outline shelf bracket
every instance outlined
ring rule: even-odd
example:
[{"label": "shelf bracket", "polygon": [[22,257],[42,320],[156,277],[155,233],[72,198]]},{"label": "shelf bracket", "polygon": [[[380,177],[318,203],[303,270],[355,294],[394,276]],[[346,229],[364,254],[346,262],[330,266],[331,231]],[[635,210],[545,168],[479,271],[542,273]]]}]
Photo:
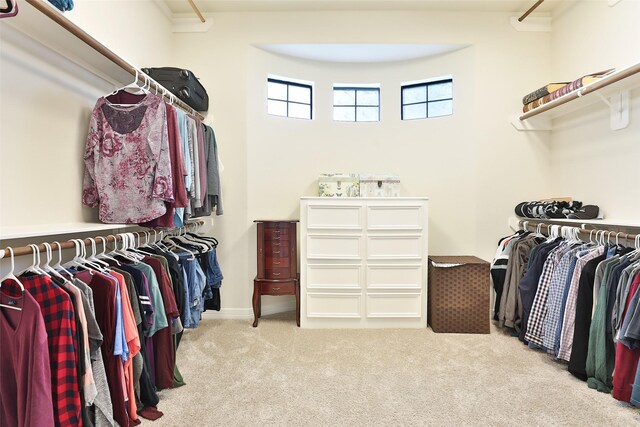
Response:
[{"label": "shelf bracket", "polygon": [[598,97],[610,108],[610,126],[612,130],[618,130],[626,128],[629,124],[629,90],[625,90],[616,93],[609,97],[608,99],[598,92],[595,92]]},{"label": "shelf bracket", "polygon": [[519,131],[548,131],[552,129],[551,124],[551,119],[548,117],[535,116],[524,120],[520,120],[519,115],[516,115],[511,118],[511,123],[513,127]]}]

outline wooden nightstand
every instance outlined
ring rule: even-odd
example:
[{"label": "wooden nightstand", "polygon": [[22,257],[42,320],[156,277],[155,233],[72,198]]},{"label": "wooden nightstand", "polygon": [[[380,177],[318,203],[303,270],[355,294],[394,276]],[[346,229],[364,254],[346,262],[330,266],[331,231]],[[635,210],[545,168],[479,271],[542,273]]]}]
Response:
[{"label": "wooden nightstand", "polygon": [[257,275],[254,281],[253,303],[254,319],[253,327],[257,327],[258,320],[261,315],[261,295],[296,295],[296,324],[300,327],[300,305],[299,278],[297,268],[297,241],[296,224],[298,220],[273,221],[265,220],[254,220],[257,225]]}]

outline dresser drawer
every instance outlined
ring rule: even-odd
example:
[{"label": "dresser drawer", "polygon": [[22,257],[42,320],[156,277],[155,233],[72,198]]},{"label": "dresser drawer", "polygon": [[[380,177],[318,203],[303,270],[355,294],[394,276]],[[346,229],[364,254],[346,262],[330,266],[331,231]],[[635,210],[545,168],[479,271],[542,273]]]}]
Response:
[{"label": "dresser drawer", "polygon": [[275,252],[286,249],[290,246],[290,242],[286,240],[269,240],[264,242],[264,246],[265,250],[268,250],[272,252]]},{"label": "dresser drawer", "polygon": [[291,274],[289,268],[285,268],[279,267],[281,268],[266,268],[265,271],[265,277],[268,279],[287,279],[291,278],[290,275]]},{"label": "dresser drawer", "polygon": [[289,228],[285,227],[271,228],[265,227],[264,232],[265,240],[278,239],[276,238],[285,239],[289,240]]},{"label": "dresser drawer", "polygon": [[360,318],[362,315],[362,297],[361,293],[339,293],[317,292],[308,292],[306,295],[306,316],[310,318]]},{"label": "dresser drawer", "polygon": [[291,295],[295,294],[295,282],[273,283],[265,283],[263,282],[259,285],[261,286],[260,290],[262,295]]},{"label": "dresser drawer", "polygon": [[284,258],[288,257],[290,252],[288,245],[276,245],[278,246],[270,245],[265,245],[265,256],[268,258],[272,257],[273,258]]},{"label": "dresser drawer", "polygon": [[288,245],[291,240],[292,239],[288,236],[268,236],[270,237],[265,237],[264,242],[265,245]]},{"label": "dresser drawer", "polygon": [[369,260],[410,259],[418,260],[423,258],[426,252],[423,248],[422,235],[418,234],[409,234],[405,235],[367,235],[367,255]]},{"label": "dresser drawer", "polygon": [[272,268],[288,268],[290,265],[290,257],[267,257],[265,260],[265,265],[267,269]]},{"label": "dresser drawer", "polygon": [[422,314],[422,293],[415,292],[409,293],[398,293],[368,292],[366,299],[366,316],[372,318],[421,318]]}]

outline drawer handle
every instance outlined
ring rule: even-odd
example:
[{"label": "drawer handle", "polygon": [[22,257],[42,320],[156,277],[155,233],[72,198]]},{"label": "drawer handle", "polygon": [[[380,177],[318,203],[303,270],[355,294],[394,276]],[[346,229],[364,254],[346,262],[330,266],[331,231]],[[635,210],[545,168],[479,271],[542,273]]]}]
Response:
[{"label": "drawer handle", "polygon": [[272,287],[273,291],[278,291],[282,288],[278,287],[273,287],[273,289]]},{"label": "drawer handle", "polygon": [[273,273],[274,276],[278,276],[282,274],[280,273]]},{"label": "drawer handle", "polygon": [[275,243],[272,244],[275,246],[279,246],[282,244],[279,242]]},{"label": "drawer handle", "polygon": [[279,254],[282,252],[280,251],[273,251],[274,254]]},{"label": "drawer handle", "polygon": [[276,265],[278,265],[282,263],[280,261],[276,262],[274,260],[273,264]]}]

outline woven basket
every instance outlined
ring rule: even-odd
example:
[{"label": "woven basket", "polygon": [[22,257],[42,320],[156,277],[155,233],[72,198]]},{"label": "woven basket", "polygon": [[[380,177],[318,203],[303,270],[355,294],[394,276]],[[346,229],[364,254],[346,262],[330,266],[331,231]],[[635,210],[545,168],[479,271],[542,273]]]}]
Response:
[{"label": "woven basket", "polygon": [[428,323],[434,332],[445,333],[466,333],[485,334],[490,333],[490,264],[476,257],[470,256],[429,256],[428,269],[428,308],[427,313]]}]

